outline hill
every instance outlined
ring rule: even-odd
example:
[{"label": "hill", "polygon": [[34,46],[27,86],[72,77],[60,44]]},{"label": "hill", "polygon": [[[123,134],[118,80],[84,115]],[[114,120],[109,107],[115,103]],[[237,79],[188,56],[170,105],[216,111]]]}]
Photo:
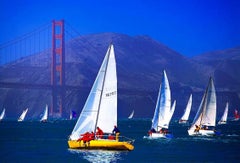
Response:
[{"label": "hill", "polygon": [[[176,112],[173,116],[178,117],[182,113],[190,94],[193,93],[193,110],[191,114],[195,114],[207,84],[210,75],[214,77],[219,99],[218,104],[221,115],[226,101],[230,99],[230,107],[240,106],[238,96],[240,91],[238,86],[240,85],[239,78],[233,75],[233,69],[238,68],[239,64],[238,59],[239,49],[230,51],[232,60],[227,57],[221,60],[214,57],[220,52],[214,52],[202,55],[195,58],[187,58],[161,43],[154,40],[147,36],[130,36],[122,34],[112,33],[101,33],[82,36],[74,39],[66,43],[66,84],[81,87],[80,90],[67,91],[66,101],[66,105],[63,116],[67,117],[70,109],[74,109],[80,113],[97,73],[107,49],[108,45],[112,42],[114,44],[117,66],[118,88],[119,92],[118,97],[119,117],[127,117],[134,108],[136,117],[152,117],[154,110],[158,91],[162,76],[163,68],[167,72],[172,92],[172,98],[177,100]],[[50,83],[50,64],[51,56],[49,52],[45,52],[37,55],[26,57],[14,62],[5,65],[0,68],[0,81],[4,81],[19,82],[28,84],[37,83],[45,84]],[[51,104],[51,91],[41,90],[33,90],[27,89],[23,90],[17,89],[0,89],[1,96],[0,103],[10,110],[9,116],[15,116],[20,113],[25,107],[29,107],[29,113],[31,117],[38,117],[41,113],[46,103]],[[39,65],[37,63],[45,63]],[[223,66],[219,66],[221,62]],[[231,82],[226,82],[231,79]]]}]

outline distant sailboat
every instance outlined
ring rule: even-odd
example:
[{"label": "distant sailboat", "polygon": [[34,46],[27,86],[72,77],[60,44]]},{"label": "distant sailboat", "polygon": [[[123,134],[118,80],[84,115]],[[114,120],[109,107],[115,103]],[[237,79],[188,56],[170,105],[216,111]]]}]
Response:
[{"label": "distant sailboat", "polygon": [[69,119],[72,120],[74,118],[76,118],[76,112],[71,110],[70,112],[70,116]]},{"label": "distant sailboat", "polygon": [[186,108],[183,115],[180,119],[179,122],[180,124],[184,124],[188,122],[188,120],[190,113],[192,105],[192,94],[191,94],[188,101]]},{"label": "distant sailboat", "polygon": [[42,117],[40,121],[41,122],[47,122],[48,116],[48,105],[46,105],[43,116]]},{"label": "distant sailboat", "polygon": [[[69,147],[73,149],[97,149],[120,150],[133,150],[134,146],[132,145],[133,141],[122,136],[119,138],[117,133],[116,136],[113,140],[111,134],[113,130],[114,126],[117,126],[117,84],[116,63],[115,58],[114,49],[113,45],[110,45],[101,66],[94,83],[84,106],[76,124],[69,138],[68,143]],[[101,128],[106,135],[102,138],[96,137],[97,127]],[[87,134],[87,141],[84,139]],[[92,136],[89,138],[89,134]]]},{"label": "distant sailboat", "polygon": [[0,121],[2,121],[5,116],[5,108],[4,108],[0,116]]},{"label": "distant sailboat", "polygon": [[24,110],[18,119],[19,122],[24,121],[26,115],[28,111],[28,108]]},{"label": "distant sailboat", "polygon": [[134,109],[129,116],[128,119],[132,119],[134,115]]},{"label": "distant sailboat", "polygon": [[221,118],[219,122],[217,123],[220,124],[226,124],[227,123],[228,109],[229,105],[227,101],[226,106],[224,112],[224,113]]},{"label": "distant sailboat", "polygon": [[238,121],[240,117],[240,114],[239,114],[237,109],[235,109],[234,114],[234,119],[232,120],[237,121]]},{"label": "distant sailboat", "polygon": [[159,91],[157,101],[154,114],[152,121],[152,124],[151,129],[147,138],[170,138],[173,136],[168,131],[169,124],[172,117],[173,113],[175,109],[176,101],[174,103],[171,109],[171,93],[169,84],[167,76],[165,71],[164,69],[163,74],[162,82],[159,89]]},{"label": "distant sailboat", "polygon": [[197,113],[189,130],[188,129],[188,134],[191,136],[209,136],[216,135],[215,129],[214,128],[216,124],[216,108],[217,110],[216,103],[216,94],[214,85],[213,80],[214,79],[210,78],[209,83],[206,90],[204,94]]}]

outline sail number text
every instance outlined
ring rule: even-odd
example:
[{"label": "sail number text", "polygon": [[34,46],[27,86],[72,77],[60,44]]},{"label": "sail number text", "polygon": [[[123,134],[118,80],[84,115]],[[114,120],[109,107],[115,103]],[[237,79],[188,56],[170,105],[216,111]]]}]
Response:
[{"label": "sail number text", "polygon": [[116,95],[117,92],[115,90],[114,92],[106,93],[106,97],[113,96],[111,95]]}]

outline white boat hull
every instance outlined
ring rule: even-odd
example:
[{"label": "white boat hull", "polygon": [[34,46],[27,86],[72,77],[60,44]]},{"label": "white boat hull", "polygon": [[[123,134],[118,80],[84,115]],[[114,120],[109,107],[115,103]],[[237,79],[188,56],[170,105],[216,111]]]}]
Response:
[{"label": "white boat hull", "polygon": [[227,124],[227,122],[225,121],[219,121],[218,124]]},{"label": "white boat hull", "polygon": [[216,135],[214,130],[204,130],[200,129],[199,131],[189,130],[188,129],[188,134],[191,136],[212,136]]},{"label": "white boat hull", "polygon": [[186,120],[179,120],[178,123],[181,124],[187,124],[189,122]]},{"label": "white boat hull", "polygon": [[152,133],[145,137],[146,138],[153,139],[164,138],[173,138],[173,135],[169,133],[166,134],[162,133]]}]

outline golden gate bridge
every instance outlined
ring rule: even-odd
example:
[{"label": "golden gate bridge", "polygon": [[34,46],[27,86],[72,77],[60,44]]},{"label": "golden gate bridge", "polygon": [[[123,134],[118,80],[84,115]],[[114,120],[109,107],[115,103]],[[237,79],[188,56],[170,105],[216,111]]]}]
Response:
[{"label": "golden gate bridge", "polygon": [[[34,89],[47,90],[51,92],[51,105],[50,114],[55,114],[61,117],[62,113],[65,108],[65,99],[67,90],[75,89],[79,89],[81,87],[67,85],[66,83],[65,70],[66,72],[65,61],[65,54],[68,53],[65,48],[65,44],[67,41],[71,41],[78,36],[80,36],[78,32],[70,25],[63,20],[58,21],[54,20],[40,27],[33,31],[23,35],[13,40],[0,45],[0,68],[11,69],[11,70],[16,69],[18,73],[23,73],[23,71],[28,71],[26,76],[31,76],[32,79],[35,75],[36,81],[29,83],[27,79],[11,81],[8,77],[7,71],[0,72],[0,88],[2,89],[6,88],[23,89]],[[49,74],[46,78],[45,82],[43,83],[38,82],[37,78],[41,78],[41,76],[36,76],[33,72],[35,68],[45,72]],[[21,62],[20,66],[16,63]],[[31,70],[26,69],[30,68]]]}]

